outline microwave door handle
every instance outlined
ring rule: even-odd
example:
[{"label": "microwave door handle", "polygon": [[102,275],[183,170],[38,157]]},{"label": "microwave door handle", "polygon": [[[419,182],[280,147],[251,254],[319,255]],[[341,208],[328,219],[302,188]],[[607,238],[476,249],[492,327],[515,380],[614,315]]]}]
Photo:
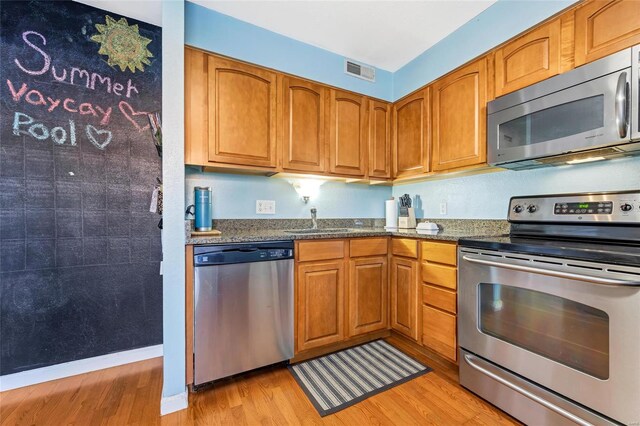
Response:
[{"label": "microwave door handle", "polygon": [[627,72],[621,72],[618,79],[615,96],[615,114],[618,133],[620,138],[626,138],[628,130],[628,91]]},{"label": "microwave door handle", "polygon": [[640,286],[640,282],[629,281],[610,278],[606,278],[555,270],[527,266],[488,260],[471,257],[466,255],[462,258],[468,262],[525,272],[533,273],[561,278],[584,281],[595,284],[615,286]]},{"label": "microwave door handle", "polygon": [[501,376],[478,364],[478,358],[469,354],[464,354],[464,360],[469,366],[492,379],[530,399],[542,405],[560,415],[582,426],[593,426],[593,424],[572,413],[529,391]]}]

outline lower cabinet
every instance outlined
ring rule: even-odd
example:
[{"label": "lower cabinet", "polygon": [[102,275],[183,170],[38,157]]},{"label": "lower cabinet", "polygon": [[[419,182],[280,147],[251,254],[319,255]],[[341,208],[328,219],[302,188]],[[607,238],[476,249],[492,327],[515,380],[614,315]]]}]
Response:
[{"label": "lower cabinet", "polygon": [[391,328],[401,333],[414,340],[418,340],[418,283],[417,279],[418,275],[418,261],[394,256],[391,261],[391,320],[390,322]]},{"label": "lower cabinet", "polygon": [[454,361],[456,360],[457,347],[456,334],[456,315],[436,309],[428,305],[423,305],[422,310],[422,344],[444,357]]},{"label": "lower cabinet", "polygon": [[348,305],[349,319],[349,337],[388,328],[387,314],[388,310],[388,280],[387,257],[377,257],[356,259],[350,261],[349,290],[349,301]]},{"label": "lower cabinet", "polygon": [[324,262],[314,262],[299,265],[297,273],[297,349],[301,351],[342,341],[344,337],[344,290],[345,286],[344,265],[343,260]]}]

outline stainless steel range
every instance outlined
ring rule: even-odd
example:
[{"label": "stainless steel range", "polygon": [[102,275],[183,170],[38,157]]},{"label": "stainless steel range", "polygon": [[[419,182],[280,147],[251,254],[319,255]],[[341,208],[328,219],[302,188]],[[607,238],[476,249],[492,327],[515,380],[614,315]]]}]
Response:
[{"label": "stainless steel range", "polygon": [[640,190],[623,192],[571,194],[511,198],[509,208],[510,236],[461,240],[459,252],[458,329],[460,349],[460,384],[527,424],[635,424],[640,425]]}]

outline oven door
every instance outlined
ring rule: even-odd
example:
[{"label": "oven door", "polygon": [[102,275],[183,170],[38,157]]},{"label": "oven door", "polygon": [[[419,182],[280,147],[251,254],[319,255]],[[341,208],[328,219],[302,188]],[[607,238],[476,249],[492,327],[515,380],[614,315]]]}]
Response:
[{"label": "oven door", "polygon": [[631,140],[629,109],[631,94],[631,67],[606,75],[493,113],[488,116],[488,163],[495,165],[588,150],[613,145],[618,145]]},{"label": "oven door", "polygon": [[459,341],[460,347],[615,420],[627,424],[640,421],[640,268],[607,265],[537,256],[461,248],[459,254]]}]

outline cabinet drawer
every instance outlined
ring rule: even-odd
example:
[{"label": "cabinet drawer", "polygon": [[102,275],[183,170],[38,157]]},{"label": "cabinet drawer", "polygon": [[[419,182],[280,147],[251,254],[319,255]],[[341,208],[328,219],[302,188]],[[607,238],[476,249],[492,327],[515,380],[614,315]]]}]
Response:
[{"label": "cabinet drawer", "polygon": [[299,262],[336,259],[344,258],[344,240],[324,240],[322,241],[303,241],[298,243],[297,252],[297,258]]},{"label": "cabinet drawer", "polygon": [[449,312],[453,314],[457,313],[456,304],[456,292],[428,285],[422,285],[422,299],[424,304],[427,304]]},{"label": "cabinet drawer", "polygon": [[376,256],[388,254],[388,243],[386,238],[368,238],[366,239],[354,239],[350,240],[350,257]]},{"label": "cabinet drawer", "polygon": [[457,289],[457,269],[454,267],[422,262],[421,273],[422,281],[439,286],[455,290]]},{"label": "cabinet drawer", "polygon": [[392,254],[394,255],[408,257],[413,258],[417,258],[418,247],[418,243],[416,240],[406,239],[392,239]]},{"label": "cabinet drawer", "polygon": [[443,312],[427,306],[423,306],[422,310],[423,318],[423,327],[422,344],[439,354],[455,362],[457,358],[456,320],[456,316],[448,313]]},{"label": "cabinet drawer", "polygon": [[421,255],[423,260],[456,266],[457,262],[457,247],[456,243],[442,242],[427,241],[421,243],[422,247]]}]

